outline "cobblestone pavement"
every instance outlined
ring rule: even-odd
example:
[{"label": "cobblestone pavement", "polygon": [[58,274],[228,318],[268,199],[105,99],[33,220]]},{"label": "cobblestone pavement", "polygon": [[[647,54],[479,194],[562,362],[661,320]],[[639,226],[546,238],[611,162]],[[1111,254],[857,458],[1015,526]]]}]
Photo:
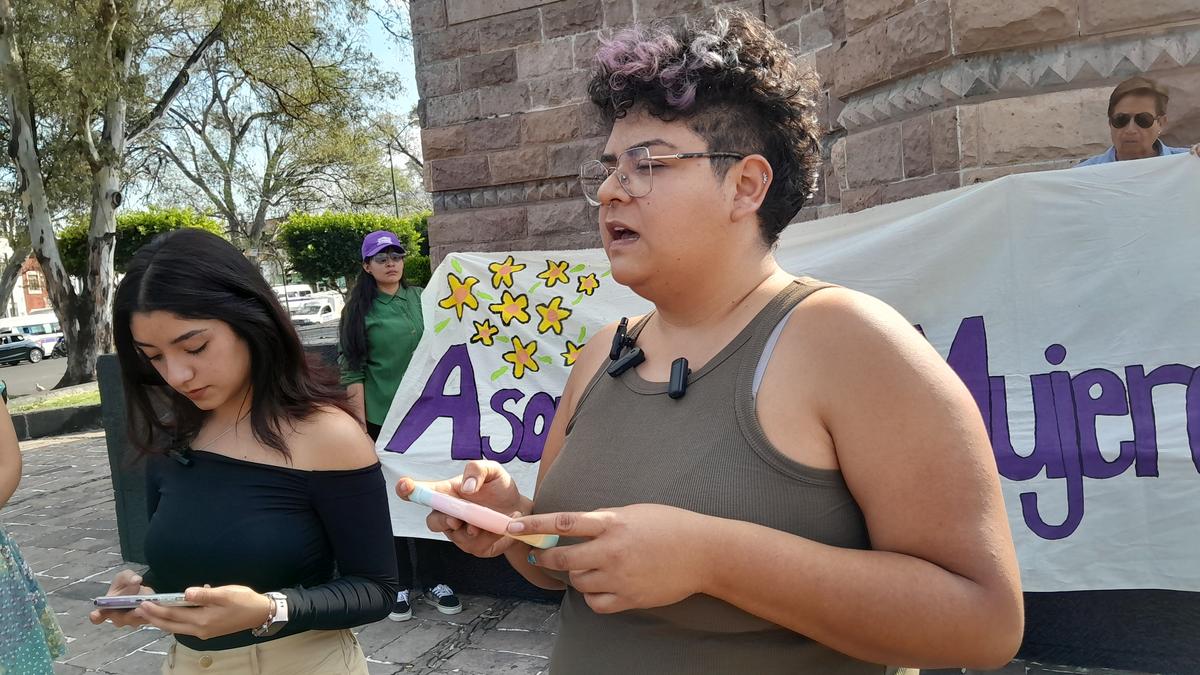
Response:
[{"label": "cobblestone pavement", "polygon": [[[120,556],[112,487],[103,431],[31,441],[23,444],[24,469],[20,488],[0,513],[0,522],[17,543],[47,594],[69,641],[69,652],[56,666],[56,674],[104,673],[134,675],[157,673],[173,638],[151,627],[130,632],[109,625],[93,626],[87,619],[93,597],[104,594],[113,575],[129,566]],[[386,620],[355,630],[368,659],[370,675],[401,673],[440,674],[444,673],[533,675],[547,672],[548,655],[557,629],[557,605],[476,596],[461,596],[465,607],[460,614],[446,617],[419,600],[414,604],[414,619],[400,624]]]}]

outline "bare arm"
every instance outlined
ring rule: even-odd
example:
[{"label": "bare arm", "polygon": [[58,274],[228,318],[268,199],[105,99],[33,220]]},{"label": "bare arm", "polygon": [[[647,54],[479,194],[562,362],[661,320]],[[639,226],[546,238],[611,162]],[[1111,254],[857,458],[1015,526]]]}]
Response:
[{"label": "bare arm", "polygon": [[989,440],[974,401],[945,361],[898,313],[873,298],[841,290],[816,294],[797,315],[796,326],[822,325],[825,331],[795,331],[791,353],[822,354],[805,372],[820,389],[819,413],[832,440],[843,476],[865,516],[873,551],[834,548],[751,524],[726,520],[717,525],[721,549],[709,592],[747,611],[802,633],[843,652],[874,662],[911,666],[998,667],[1010,661],[1021,640],[1023,617],[1018,569]]},{"label": "bare arm", "polygon": [[0,403],[0,507],[4,506],[15,492],[20,480],[22,468],[22,458],[15,430],[6,404]]},{"label": "bare arm", "polygon": [[572,584],[597,613],[669,605],[696,593],[706,593],[856,658],[895,666],[997,668],[1011,660],[1022,638],[1023,612],[1017,564],[990,445],[977,408],[960,380],[925,340],[898,313],[877,300],[848,291],[828,289],[806,300],[785,329],[760,392],[759,412],[772,405],[762,399],[774,385],[780,412],[772,439],[785,455],[797,452],[796,435],[809,434],[799,446],[819,445],[814,429],[827,437],[828,460],[838,467],[864,515],[873,551],[837,548],[763,526],[649,504],[578,514],[547,514],[521,519],[508,531],[553,533],[586,539],[583,543],[535,552],[536,566],[570,572]]}]

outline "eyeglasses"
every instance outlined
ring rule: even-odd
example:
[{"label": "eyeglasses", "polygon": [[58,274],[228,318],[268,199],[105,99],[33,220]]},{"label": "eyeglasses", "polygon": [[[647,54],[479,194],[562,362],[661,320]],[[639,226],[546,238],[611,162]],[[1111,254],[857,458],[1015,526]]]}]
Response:
[{"label": "eyeglasses", "polygon": [[581,164],[579,176],[585,198],[591,206],[600,206],[599,189],[609,176],[615,173],[623,190],[632,198],[644,197],[651,192],[653,185],[652,179],[655,162],[667,159],[713,158],[718,157],[724,158],[743,159],[745,155],[732,152],[694,152],[659,155],[651,155],[648,147],[636,147],[627,150],[620,155],[615,166],[609,166],[599,160],[591,160]]},{"label": "eyeglasses", "polygon": [[382,252],[376,254],[368,259],[371,262],[382,265],[391,262],[398,263],[404,261],[405,255],[397,252]]},{"label": "eyeglasses", "polygon": [[1132,119],[1140,128],[1147,129],[1151,127],[1161,116],[1152,114],[1147,112],[1142,112],[1134,115],[1126,113],[1119,113],[1114,115],[1109,118],[1110,125],[1116,129],[1124,129]]}]

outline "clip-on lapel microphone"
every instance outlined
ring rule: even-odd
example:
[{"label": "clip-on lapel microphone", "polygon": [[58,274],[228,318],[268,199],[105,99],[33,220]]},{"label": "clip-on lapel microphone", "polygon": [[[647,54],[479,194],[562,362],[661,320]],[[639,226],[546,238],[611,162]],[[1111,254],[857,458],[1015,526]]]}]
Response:
[{"label": "clip-on lapel microphone", "polygon": [[[618,377],[628,370],[637,366],[645,361],[645,355],[641,348],[636,346],[636,338],[629,336],[627,328],[628,321],[625,316],[620,321],[612,342],[609,355],[611,363],[608,367],[606,372],[613,377]],[[670,399],[679,399],[685,395],[688,384],[688,379],[690,372],[686,358],[681,357],[672,362],[670,377],[667,392]],[[627,353],[622,354],[626,347],[632,347]]]}]

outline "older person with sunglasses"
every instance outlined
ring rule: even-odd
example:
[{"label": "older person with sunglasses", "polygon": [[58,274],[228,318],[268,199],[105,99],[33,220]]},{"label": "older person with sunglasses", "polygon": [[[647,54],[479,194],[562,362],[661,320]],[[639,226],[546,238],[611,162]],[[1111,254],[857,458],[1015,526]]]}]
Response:
[{"label": "older person with sunglasses", "polygon": [[[1149,78],[1138,76],[1122,81],[1113,91],[1109,100],[1108,117],[1113,145],[1104,153],[1083,161],[1078,166],[1087,166],[1122,161],[1187,153],[1190,149],[1165,145],[1159,138],[1167,126],[1167,104],[1169,100],[1169,92],[1165,86]],[[1190,148],[1193,154],[1200,156],[1200,143]]]}]

